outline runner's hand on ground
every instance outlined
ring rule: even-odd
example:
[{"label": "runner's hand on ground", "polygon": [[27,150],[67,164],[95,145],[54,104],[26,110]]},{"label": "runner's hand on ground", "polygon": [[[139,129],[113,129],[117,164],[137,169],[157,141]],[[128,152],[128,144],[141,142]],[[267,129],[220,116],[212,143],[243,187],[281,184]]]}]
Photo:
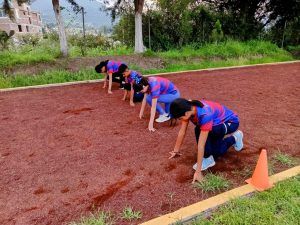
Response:
[{"label": "runner's hand on ground", "polygon": [[168,158],[170,159],[175,158],[177,155],[178,157],[182,155],[182,153],[174,151],[170,152],[168,152],[172,155]]},{"label": "runner's hand on ground", "polygon": [[154,125],[150,126],[152,125],[149,125],[148,128],[150,132],[155,132],[157,130],[152,126]]},{"label": "runner's hand on ground", "polygon": [[204,176],[202,175],[201,171],[197,172],[197,170],[194,174],[193,179],[193,183],[192,181],[193,184],[198,181],[199,182],[203,181],[204,180]]}]

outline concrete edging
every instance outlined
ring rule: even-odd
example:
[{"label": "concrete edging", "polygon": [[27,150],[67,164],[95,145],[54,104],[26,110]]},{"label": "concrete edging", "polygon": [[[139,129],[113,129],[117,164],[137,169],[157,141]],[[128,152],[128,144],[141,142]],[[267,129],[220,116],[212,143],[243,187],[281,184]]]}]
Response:
[{"label": "concrete edging", "polygon": [[[256,64],[248,65],[236,66],[211,68],[195,70],[180,71],[174,72],[168,72],[164,73],[152,74],[144,75],[147,76],[162,76],[176,74],[191,72],[191,73],[195,72],[208,71],[222,70],[243,68],[259,66],[271,65],[290,64],[295,63],[299,63],[300,61],[300,60],[296,60],[292,61],[280,62],[272,63]],[[58,83],[41,85],[29,86],[22,87],[10,88],[0,89],[0,92],[7,92],[20,90],[35,89],[54,87],[67,86],[80,84],[95,83],[101,82],[105,79],[97,79],[95,80],[78,81],[72,82]]]},{"label": "concrete edging", "polygon": [[[256,191],[251,185],[247,184],[242,186],[220,194],[210,198],[188,206],[180,209],[171,213],[152,219],[139,225],[166,225],[173,224],[179,221],[184,222],[188,221],[206,211],[210,209],[215,208],[225,203],[234,198],[244,196],[252,193]],[[278,182],[297,175],[300,174],[300,166],[297,166],[282,172],[276,174],[270,177],[270,181],[274,184]]]}]

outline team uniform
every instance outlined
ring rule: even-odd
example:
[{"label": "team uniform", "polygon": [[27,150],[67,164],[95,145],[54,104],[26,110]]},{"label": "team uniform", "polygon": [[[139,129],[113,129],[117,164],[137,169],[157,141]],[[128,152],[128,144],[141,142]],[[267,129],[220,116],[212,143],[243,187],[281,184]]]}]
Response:
[{"label": "team uniform", "polygon": [[216,159],[220,156],[224,154],[235,142],[235,137],[231,136],[224,139],[224,135],[230,134],[234,132],[238,129],[239,125],[239,119],[238,115],[226,107],[218,103],[210,101],[206,101],[202,100],[203,108],[195,106],[196,108],[196,115],[192,116],[190,119],[191,122],[196,125],[195,130],[195,134],[197,142],[198,143],[199,138],[201,131],[209,131],[208,137],[205,146],[204,158],[206,158],[213,154],[214,159]]},{"label": "team uniform", "polygon": [[[149,105],[153,104],[152,103],[152,99],[153,99],[157,98],[157,102],[156,111],[161,115],[165,114],[165,113],[169,114],[170,110],[170,106],[171,104],[175,99],[180,97],[180,93],[176,86],[170,81],[167,79],[160,77],[150,77],[148,78],[149,84],[149,90],[150,94],[147,96],[146,100]],[[159,103],[164,103],[165,105],[165,109],[163,109],[161,105]]]},{"label": "team uniform", "polygon": [[134,82],[138,84],[138,82],[139,84],[142,78],[142,75],[139,73],[135,71],[131,70],[130,75],[128,77],[126,82],[130,84],[133,84]]},{"label": "team uniform", "polygon": [[[125,77],[125,82],[124,89],[130,91],[131,89],[131,85],[134,83],[139,84],[143,76],[139,73],[135,71],[131,70],[129,75],[126,79]],[[134,94],[133,101],[135,102],[142,101],[144,94],[143,93],[139,93],[135,92]]]},{"label": "team uniform", "polygon": [[[125,79],[122,74],[118,72],[120,65],[122,64],[126,65],[126,64],[122,62],[114,61],[109,60],[106,67],[107,71],[107,73],[112,73],[112,81],[115,82],[119,83],[120,85],[121,86],[122,86],[122,82],[125,82]],[[109,77],[106,78],[109,80]]]}]

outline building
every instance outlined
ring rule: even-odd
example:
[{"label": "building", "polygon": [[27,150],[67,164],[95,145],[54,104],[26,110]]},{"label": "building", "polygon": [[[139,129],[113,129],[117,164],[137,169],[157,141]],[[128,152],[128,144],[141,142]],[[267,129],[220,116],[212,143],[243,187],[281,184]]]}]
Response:
[{"label": "building", "polygon": [[[8,34],[11,30],[15,31],[15,35],[17,36],[25,34],[41,34],[42,32],[42,24],[41,17],[39,12],[33,11],[30,9],[30,5],[28,4],[23,3],[23,4],[19,6],[16,0],[10,0],[11,7],[13,11],[15,19],[15,21],[13,21],[4,13],[3,9],[0,8],[0,30],[6,31]],[[2,7],[3,3],[4,2],[0,0],[0,7]]]}]

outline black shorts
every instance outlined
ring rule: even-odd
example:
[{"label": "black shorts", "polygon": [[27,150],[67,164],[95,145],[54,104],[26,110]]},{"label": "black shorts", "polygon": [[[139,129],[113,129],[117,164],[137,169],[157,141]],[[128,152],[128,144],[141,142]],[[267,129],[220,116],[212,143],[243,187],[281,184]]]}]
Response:
[{"label": "black shorts", "polygon": [[141,102],[143,100],[144,96],[144,94],[140,92],[135,92],[134,95],[133,101],[136,102]]},{"label": "black shorts", "polygon": [[[122,84],[122,82],[126,81],[125,80],[124,75],[123,77],[122,73],[116,72],[114,73],[112,73],[112,82],[114,82]],[[107,76],[107,80],[109,80],[109,76]]]}]

